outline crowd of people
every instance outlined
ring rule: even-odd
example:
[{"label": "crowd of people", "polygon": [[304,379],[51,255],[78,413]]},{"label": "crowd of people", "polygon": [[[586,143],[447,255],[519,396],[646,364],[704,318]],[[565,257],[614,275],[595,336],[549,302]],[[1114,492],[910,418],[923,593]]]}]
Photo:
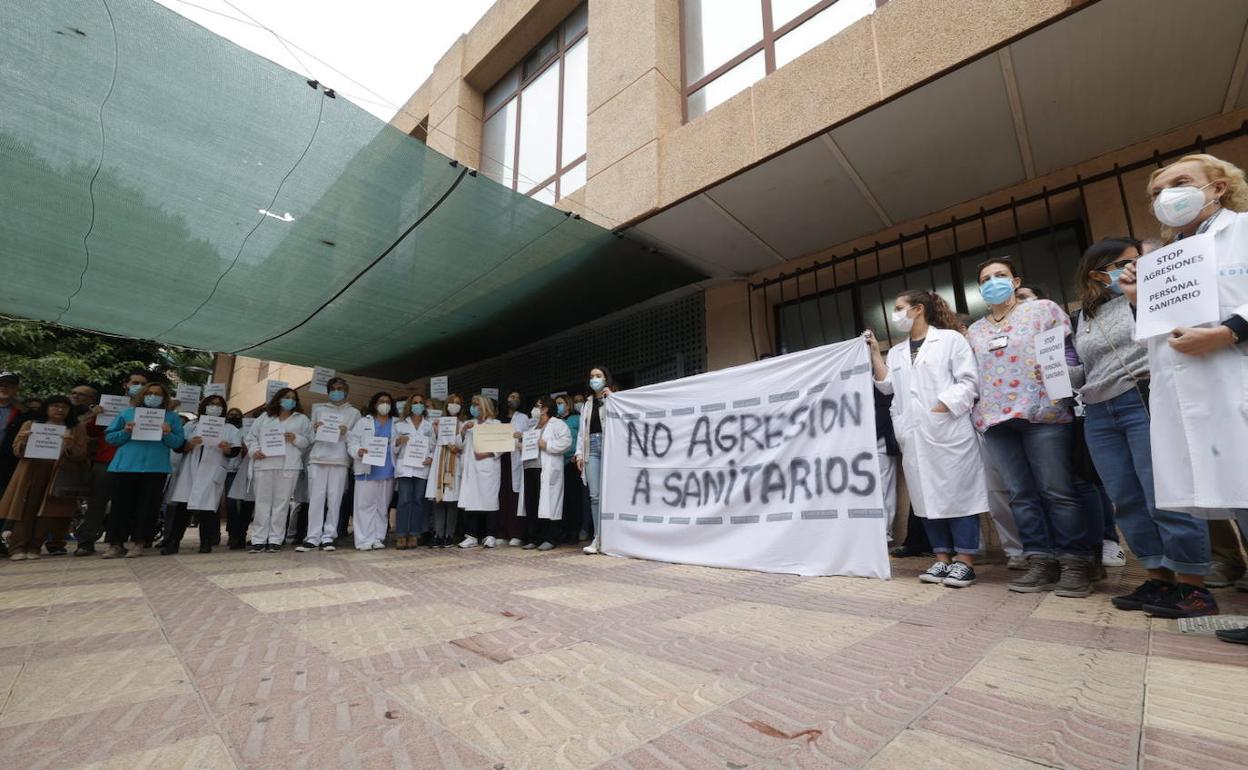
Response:
[{"label": "crowd of people", "polygon": [[[910,289],[896,297],[890,322],[905,338],[885,352],[867,331],[877,398],[880,468],[891,523],[895,458],[899,456],[913,511],[907,542],[895,555],[933,553],[936,560],[918,579],[960,589],[976,583],[975,559],[982,555],[980,516],[989,516],[1016,576],[1008,585],[1015,592],[1087,598],[1109,568],[1126,564],[1118,533],[1149,576],[1134,590],[1111,599],[1114,607],[1170,619],[1218,614],[1213,587],[1248,588],[1241,546],[1248,527],[1248,476],[1237,471],[1248,445],[1248,188],[1243,171],[1210,155],[1191,155],[1155,171],[1148,184],[1162,239],[1105,238],[1086,249],[1073,282],[1079,305],[1071,314],[1024,280],[1010,257],[987,258],[976,279],[988,312],[979,320],[957,315],[937,293]],[[352,404],[346,379],[329,380],[326,401],[305,408],[297,389],[279,389],[256,418],[246,418],[216,394],[203,399],[193,420],[172,410],[169,388],[136,371],[122,385],[132,402],[105,427],[97,424],[99,392],[84,383],[66,395],[18,406],[18,375],[0,372],[0,486],[0,517],[8,520],[10,558],[18,561],[65,553],[70,520],[83,507],[75,555],[90,555],[107,531],[107,558],[136,558],[157,541],[163,554],[177,553],[187,526],[197,521],[201,553],[220,542],[220,511],[224,508],[229,547],[269,554],[294,541],[297,551],[334,550],[352,519],[352,543],[358,550],[509,546],[548,551],[560,543],[590,540],[584,552],[599,552],[603,402],[615,387],[607,368],[590,369],[585,394],[528,397],[511,391],[501,406],[486,396],[373,393],[362,411]],[[1221,321],[1136,341],[1136,259],[1166,243],[1206,232],[1215,241]],[[1074,398],[1050,398],[1037,356],[1037,337],[1060,327]],[[24,458],[24,448],[38,422],[61,427],[64,436],[60,460]],[[481,451],[473,430],[499,422],[508,424],[515,445],[509,452]],[[136,409],[164,410],[159,439],[135,440]],[[537,456],[524,458],[523,438],[539,430]],[[1218,632],[1227,641],[1248,643],[1248,629]]]}]

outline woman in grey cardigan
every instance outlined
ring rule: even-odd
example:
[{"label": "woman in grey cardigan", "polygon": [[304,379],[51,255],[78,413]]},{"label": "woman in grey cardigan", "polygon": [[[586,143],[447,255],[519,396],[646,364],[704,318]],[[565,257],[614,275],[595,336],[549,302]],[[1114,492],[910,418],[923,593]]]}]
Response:
[{"label": "woman in grey cardigan", "polygon": [[1117,284],[1120,273],[1140,256],[1139,242],[1126,238],[1107,238],[1091,246],[1084,255],[1078,272],[1081,303],[1073,342],[1081,365],[1071,368],[1071,377],[1085,404],[1085,438],[1094,464],[1116,509],[1116,519],[1133,553],[1148,571],[1149,579],[1130,593],[1111,600],[1120,610],[1141,610],[1156,616],[1175,618],[1218,614],[1217,603],[1204,585],[1204,576],[1211,566],[1210,544],[1206,522],[1183,513],[1157,509],[1155,503],[1148,403],[1149,372],[1147,347],[1134,339],[1135,309]]}]

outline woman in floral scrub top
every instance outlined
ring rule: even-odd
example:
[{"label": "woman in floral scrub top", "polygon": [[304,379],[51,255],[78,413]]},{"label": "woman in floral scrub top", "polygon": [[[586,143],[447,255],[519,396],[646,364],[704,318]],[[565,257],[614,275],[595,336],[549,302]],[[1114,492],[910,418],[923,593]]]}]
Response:
[{"label": "woman in floral scrub top", "polygon": [[1087,544],[1087,526],[1077,501],[1070,458],[1074,436],[1069,401],[1053,401],[1048,398],[1035,357],[1035,338],[1040,332],[1062,325],[1070,333],[1069,317],[1056,303],[1042,299],[1020,304],[1013,293],[1020,281],[1007,257],[982,263],[978,278],[989,313],[971,326],[967,336],[976,356],[979,373],[979,400],[973,411],[974,425],[984,434],[987,449],[1009,487],[1012,507],[1030,570],[1008,586],[1018,592],[1054,591],[1060,596],[1083,597],[1090,593],[1091,554]]}]

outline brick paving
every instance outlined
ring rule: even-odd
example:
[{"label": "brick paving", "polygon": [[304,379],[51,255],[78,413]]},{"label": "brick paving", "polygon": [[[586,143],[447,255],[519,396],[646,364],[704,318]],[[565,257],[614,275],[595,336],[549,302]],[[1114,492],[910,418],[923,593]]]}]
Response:
[{"label": "brick paving", "polygon": [[[430,550],[259,555],[225,552],[112,561],[47,557],[36,563],[0,563],[0,768],[479,768],[486,770],[709,768],[905,768],[946,765],[960,768],[1248,768],[1248,649],[1178,632],[1176,623],[1113,610],[1108,597],[1142,578],[1134,567],[1114,570],[1089,600],[1009,594],[1004,566],[983,566],[978,585],[959,591],[917,582],[924,560],[895,560],[892,582],[773,575],[582,555],[570,547],[542,554],[503,547],[493,551]],[[1248,615],[1248,594],[1220,590],[1223,611]]]}]

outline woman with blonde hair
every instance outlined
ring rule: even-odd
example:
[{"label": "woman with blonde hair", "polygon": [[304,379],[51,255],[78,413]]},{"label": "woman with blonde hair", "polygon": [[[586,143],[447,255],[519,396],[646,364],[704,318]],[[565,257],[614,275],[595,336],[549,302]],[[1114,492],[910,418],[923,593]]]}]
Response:
[{"label": "woman with blonde hair", "polygon": [[454,538],[458,521],[458,504],[461,474],[463,440],[458,428],[463,422],[465,416],[462,412],[462,397],[456,393],[450,393],[445,403],[431,398],[428,403],[431,411],[441,412],[436,421],[451,420],[457,423],[454,436],[444,443],[439,440],[438,424],[432,425],[434,444],[430,459],[429,474],[425,495],[432,505],[434,534],[430,547],[443,548],[454,546]]},{"label": "woman with blonde hair", "polygon": [[[1218,318],[1195,326],[1181,326],[1149,340],[1151,439],[1157,508],[1185,512],[1203,519],[1237,518],[1241,528],[1248,527],[1248,475],[1242,471],[1244,448],[1248,446],[1248,212],[1248,183],[1242,170],[1209,154],[1187,155],[1151,174],[1148,185],[1154,215],[1162,225],[1161,237],[1169,243],[1201,235],[1212,236],[1211,254],[1217,272]],[[1157,614],[1187,611],[1192,603],[1204,600],[1197,591],[1171,592]],[[1118,280],[1129,300],[1136,305],[1149,299],[1137,297],[1136,272],[1133,265],[1126,267]],[[1248,643],[1248,629],[1218,633],[1226,641]]]},{"label": "woman with blonde hair", "polygon": [[486,396],[475,395],[470,406],[470,419],[460,426],[460,432],[463,437],[463,455],[465,459],[462,472],[459,505],[468,515],[465,539],[459,544],[459,548],[471,548],[481,545],[491,549],[498,544],[494,533],[498,531],[499,496],[501,485],[501,454],[475,451],[473,431],[477,425],[498,423],[493,400]]}]

